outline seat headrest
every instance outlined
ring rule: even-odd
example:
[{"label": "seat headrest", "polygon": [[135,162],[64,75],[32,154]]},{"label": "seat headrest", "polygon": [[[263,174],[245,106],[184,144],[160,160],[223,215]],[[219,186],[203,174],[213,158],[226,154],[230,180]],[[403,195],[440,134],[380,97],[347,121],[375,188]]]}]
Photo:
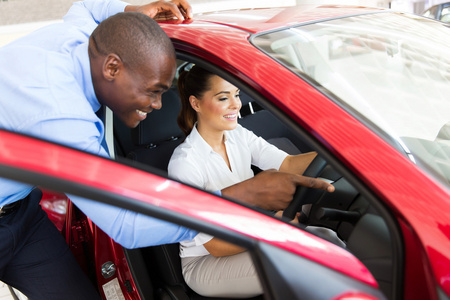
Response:
[{"label": "seat headrest", "polygon": [[146,119],[139,124],[136,128],[132,129],[131,134],[133,143],[138,146],[155,144],[172,139],[174,137],[181,137],[183,134],[177,123],[177,117],[180,111],[181,105],[176,89],[171,89],[162,95],[162,108],[159,110],[155,110],[148,114]]},{"label": "seat headrest", "polygon": [[436,140],[450,140],[450,122],[447,122],[447,123],[443,125],[438,134],[436,138]]}]

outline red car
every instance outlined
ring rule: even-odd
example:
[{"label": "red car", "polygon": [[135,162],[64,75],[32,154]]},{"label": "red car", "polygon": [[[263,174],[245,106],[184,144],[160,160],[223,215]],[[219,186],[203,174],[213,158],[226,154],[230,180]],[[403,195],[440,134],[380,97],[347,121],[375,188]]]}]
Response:
[{"label": "red car", "polygon": [[290,153],[317,151],[320,156],[307,171],[309,175],[331,180],[337,191],[330,193],[300,189],[285,213],[289,217],[301,210],[303,218],[298,226],[274,218],[260,209],[249,207],[182,184],[167,177],[166,168],[172,151],[183,139],[175,121],[180,105],[176,90],[171,88],[163,97],[163,109],[151,113],[136,129],[129,129],[114,118],[115,161],[5,131],[0,131],[0,176],[38,185],[46,190],[42,203],[64,235],[76,256],[105,299],[208,299],[195,294],[183,283],[177,244],[130,250],[122,248],[103,233],[66,199],[63,193],[74,194],[126,208],[214,235],[247,248],[253,258],[264,287],[263,299],[450,299],[450,100],[450,34],[442,23],[418,16],[372,8],[331,5],[230,11],[199,15],[190,23],[180,24],[160,23],[173,42],[178,56],[180,70],[198,64],[215,72],[241,89],[242,110],[239,123]]}]

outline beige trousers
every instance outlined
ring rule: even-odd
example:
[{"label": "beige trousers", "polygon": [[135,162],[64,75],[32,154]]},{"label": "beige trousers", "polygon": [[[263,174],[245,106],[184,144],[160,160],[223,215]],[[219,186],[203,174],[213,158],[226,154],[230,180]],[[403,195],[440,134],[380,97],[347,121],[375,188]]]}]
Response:
[{"label": "beige trousers", "polygon": [[210,297],[245,298],[250,298],[262,294],[262,288],[257,274],[251,258],[247,251],[235,255],[222,257],[215,257],[211,255],[195,257],[182,258],[182,267],[184,279],[190,288],[200,295]]}]

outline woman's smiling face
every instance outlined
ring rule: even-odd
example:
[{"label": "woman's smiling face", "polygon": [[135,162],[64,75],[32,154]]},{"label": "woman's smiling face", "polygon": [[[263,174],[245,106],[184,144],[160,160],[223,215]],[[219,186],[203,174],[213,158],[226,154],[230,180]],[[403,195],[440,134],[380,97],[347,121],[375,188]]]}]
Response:
[{"label": "woman's smiling face", "polygon": [[237,125],[238,114],[242,105],[239,96],[240,89],[220,77],[215,75],[209,79],[210,89],[205,92],[199,100],[195,96],[191,96],[190,101],[192,106],[197,113],[198,124],[198,128],[206,129],[216,131],[233,130]]}]

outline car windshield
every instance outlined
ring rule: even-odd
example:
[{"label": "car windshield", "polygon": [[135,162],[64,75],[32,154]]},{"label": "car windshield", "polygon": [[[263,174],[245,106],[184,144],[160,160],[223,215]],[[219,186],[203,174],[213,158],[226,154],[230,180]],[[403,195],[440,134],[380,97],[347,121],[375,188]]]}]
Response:
[{"label": "car windshield", "polygon": [[377,128],[376,132],[420,166],[435,175],[449,185],[450,181],[450,66],[450,29],[436,21],[413,15],[389,12],[348,17],[295,27],[256,36],[252,41],[254,45],[281,62],[301,77],[306,78],[330,92],[340,104],[365,123]]}]

